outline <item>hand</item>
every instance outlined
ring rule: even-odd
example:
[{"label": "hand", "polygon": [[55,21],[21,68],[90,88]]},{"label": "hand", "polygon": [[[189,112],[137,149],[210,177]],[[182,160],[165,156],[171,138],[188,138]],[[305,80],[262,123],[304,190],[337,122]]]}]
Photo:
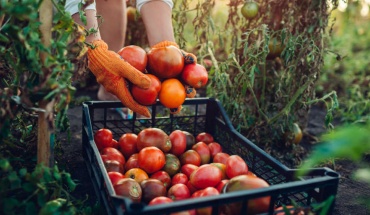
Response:
[{"label": "hand", "polygon": [[117,53],[108,50],[108,46],[103,40],[98,40],[93,42],[91,47],[89,47],[88,52],[89,68],[95,76],[99,84],[103,85],[106,90],[111,93],[115,95],[124,105],[133,111],[149,118],[151,115],[147,107],[141,105],[136,102],[133,98],[129,90],[128,82],[125,80],[127,79],[132,83],[146,90],[150,85],[150,78],[143,74],[121,58]]},{"label": "hand", "polygon": [[[190,64],[197,63],[197,58],[194,54],[185,52],[186,51],[182,50],[181,51],[183,55],[185,60],[185,64]],[[168,41],[163,41],[159,43],[158,43],[151,48],[160,48],[172,45],[178,48],[180,48],[179,47],[176,42]]]}]

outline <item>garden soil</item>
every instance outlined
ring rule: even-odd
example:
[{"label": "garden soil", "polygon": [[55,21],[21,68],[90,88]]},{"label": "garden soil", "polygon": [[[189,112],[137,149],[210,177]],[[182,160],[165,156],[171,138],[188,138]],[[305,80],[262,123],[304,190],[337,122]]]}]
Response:
[{"label": "garden soil", "polygon": [[[70,133],[67,132],[57,133],[57,139],[60,143],[61,151],[56,157],[58,164],[67,171],[71,173],[73,179],[75,179],[78,184],[77,189],[71,194],[77,198],[82,199],[86,198],[89,205],[99,205],[96,194],[95,193],[84,162],[82,154],[82,108],[80,104],[69,108],[68,115],[70,123]],[[370,209],[366,209],[363,203],[361,203],[361,198],[366,197],[370,200],[370,190],[368,186],[352,179],[352,172],[358,167],[357,164],[347,160],[341,160],[335,162],[335,170],[341,175],[333,214],[338,215],[363,215],[370,214]],[[317,137],[325,131],[324,126],[324,121],[325,112],[322,107],[314,107],[310,110],[308,127],[305,130],[305,135],[301,143],[306,147],[310,145],[311,139]],[[77,91],[76,99],[89,97],[92,100],[97,100],[96,96],[97,88],[87,89]]]}]

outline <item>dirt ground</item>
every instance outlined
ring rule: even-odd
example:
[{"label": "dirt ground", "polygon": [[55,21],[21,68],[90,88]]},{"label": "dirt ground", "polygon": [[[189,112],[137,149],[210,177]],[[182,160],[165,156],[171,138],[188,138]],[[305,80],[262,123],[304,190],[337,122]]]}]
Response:
[{"label": "dirt ground", "polygon": [[[81,138],[82,130],[82,109],[80,105],[69,108],[68,115],[70,121],[71,135],[69,141],[67,132],[59,134],[58,138],[61,142],[62,154],[59,162],[71,173],[73,178],[79,183],[73,195],[79,198],[84,197],[88,197],[88,201],[92,204],[96,203],[97,199],[89,177],[87,171],[82,155],[82,142]],[[351,180],[351,175],[356,166],[353,162],[347,161],[337,161],[336,164],[335,169],[341,176],[337,193],[335,206],[333,214],[340,215],[363,215],[370,214],[370,210],[365,208],[365,206],[360,202],[360,198],[366,196],[369,200],[370,196],[370,191],[369,187],[352,179]],[[319,107],[315,107],[310,110],[308,128],[304,131],[313,136],[318,136],[324,131],[323,122],[325,112]],[[80,92],[76,95],[77,99],[80,95],[89,96],[92,100],[96,100],[96,89],[91,89],[91,90]],[[310,138],[304,138],[305,143],[306,145]]]}]

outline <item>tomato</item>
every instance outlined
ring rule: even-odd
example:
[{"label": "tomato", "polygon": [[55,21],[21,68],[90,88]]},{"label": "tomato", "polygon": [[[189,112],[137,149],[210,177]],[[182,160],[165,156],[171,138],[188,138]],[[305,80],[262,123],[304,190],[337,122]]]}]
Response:
[{"label": "tomato", "polygon": [[149,177],[147,173],[142,169],[138,168],[133,168],[126,171],[125,176],[126,178],[130,178],[133,179],[139,183],[140,183],[144,180],[148,179]]},{"label": "tomato", "polygon": [[281,42],[281,41],[276,38],[272,38],[269,42],[268,44],[269,52],[267,56],[267,59],[275,59],[276,57],[280,57],[281,54],[285,47]]},{"label": "tomato", "polygon": [[305,214],[304,211],[298,209],[300,211],[296,211],[297,209],[295,209],[293,205],[285,205],[287,206],[282,206],[278,207],[273,211],[276,212],[275,215],[288,215],[286,212],[290,211],[289,212],[289,215],[290,215],[294,215],[292,214],[299,215],[303,215]]},{"label": "tomato", "polygon": [[[261,178],[245,175],[240,175],[231,179],[225,186],[224,192],[226,193],[243,190],[249,190],[253,189],[269,187],[269,184]],[[255,198],[248,201],[247,206],[248,214],[256,214],[265,213],[268,211],[270,202],[270,195],[265,197]],[[229,212],[225,214],[240,214],[241,206],[242,208],[241,202],[237,202],[239,203],[234,203],[226,205],[224,209],[225,209]]]},{"label": "tomato", "polygon": [[170,203],[174,201],[170,198],[166,196],[158,196],[160,197],[156,197],[149,202],[148,205],[154,205],[161,204]]},{"label": "tomato", "polygon": [[186,136],[186,148],[187,150],[192,148],[192,147],[195,143],[195,139],[194,135],[193,135],[190,133],[186,131],[182,131]]},{"label": "tomato", "polygon": [[151,74],[144,74],[146,75],[150,78],[151,82],[149,88],[145,89],[142,88],[136,85],[132,85],[131,89],[131,93],[133,97],[138,103],[142,105],[147,106],[151,105],[155,103],[158,97],[159,92],[161,89],[161,81],[155,76]]},{"label": "tomato", "polygon": [[204,66],[203,66],[199,64],[188,64],[186,65],[185,65],[183,70],[181,74],[181,80],[185,82],[187,84],[195,88],[196,89],[198,89],[205,86],[207,84],[208,80],[208,73]]},{"label": "tomato", "polygon": [[128,170],[133,168],[137,168],[139,167],[137,157],[138,159],[138,153],[134,153],[136,154],[131,155],[127,161],[125,165],[125,171],[129,171]]},{"label": "tomato", "polygon": [[210,162],[211,156],[210,150],[208,146],[205,142],[198,142],[191,148],[194,150],[200,155],[201,159],[201,164],[206,164]]},{"label": "tomato", "polygon": [[118,172],[123,173],[124,171],[124,169],[121,163],[120,163],[116,160],[111,160],[103,159],[103,163],[107,172],[109,173],[110,172]]},{"label": "tomato", "polygon": [[208,59],[203,59],[203,63],[205,66],[205,67],[209,69],[210,68],[214,65],[213,64],[212,60]]},{"label": "tomato", "polygon": [[210,142],[214,142],[214,139],[212,135],[206,132],[201,132],[203,133],[199,133],[195,138],[196,142],[205,142],[207,144],[212,143]]},{"label": "tomato", "polygon": [[133,133],[124,133],[119,139],[118,144],[118,148],[120,151],[124,156],[127,160],[132,154],[138,153],[137,144],[137,135]]},{"label": "tomato", "polygon": [[242,7],[241,10],[242,15],[247,19],[252,19],[256,17],[258,13],[259,7],[257,3],[253,1],[246,1]]},{"label": "tomato", "polygon": [[189,178],[192,172],[198,168],[199,166],[192,164],[185,164],[181,166],[181,173],[183,173]]},{"label": "tomato", "polygon": [[114,148],[118,149],[118,145],[119,145],[117,140],[113,139],[112,138],[112,143],[111,143],[113,148]]},{"label": "tomato", "polygon": [[247,174],[248,172],[248,167],[245,161],[238,155],[231,155],[226,161],[226,173],[227,177],[231,179],[232,178],[239,175]]},{"label": "tomato", "polygon": [[186,91],[184,86],[178,79],[174,78],[169,78],[171,79],[167,79],[162,82],[162,87],[160,91],[158,96],[159,100],[165,107],[170,108],[177,108],[183,104],[186,98]]},{"label": "tomato", "polygon": [[171,141],[169,137],[162,129],[156,128],[145,128],[138,133],[137,142],[137,147],[139,151],[146,147],[153,146],[157,147],[165,153],[169,152],[170,151],[172,146]]},{"label": "tomato", "polygon": [[94,133],[94,140],[97,147],[99,151],[106,147],[113,147],[113,142],[112,144],[113,136],[112,132],[111,130],[106,128],[101,128],[103,129],[100,129]]},{"label": "tomato", "polygon": [[186,185],[188,188],[191,194],[195,193],[198,189],[192,185],[190,181],[189,180],[186,184]]},{"label": "tomato", "polygon": [[127,16],[127,17],[128,22],[136,22],[138,18],[138,13],[135,7],[129,6],[128,6],[126,10]]},{"label": "tomato", "polygon": [[187,138],[185,133],[180,130],[174,130],[169,136],[171,141],[172,147],[170,151],[169,152],[177,156],[179,156],[183,153],[185,152],[187,144],[186,139]]},{"label": "tomato", "polygon": [[147,54],[148,58],[148,64],[147,68],[149,72],[162,79],[173,78],[177,77],[182,71],[184,66],[184,58],[182,53],[180,49],[174,46],[170,45],[170,46],[158,48],[153,48],[149,50]]},{"label": "tomato", "polygon": [[222,174],[221,175],[221,179],[225,179],[227,178],[226,171],[226,165],[222,163],[210,163],[210,164],[215,166],[220,169]]},{"label": "tomato", "polygon": [[168,153],[166,154],[165,155],[165,164],[162,169],[163,170],[168,173],[171,177],[180,171],[181,165],[180,161],[178,157],[172,154]]},{"label": "tomato", "polygon": [[[216,188],[212,187],[208,187],[206,188],[198,191],[196,192],[200,192],[198,197],[202,197],[211,196],[219,195],[220,193]],[[212,207],[203,207],[205,208],[200,208],[196,209],[197,215],[211,215],[212,213]]]},{"label": "tomato", "polygon": [[171,177],[167,172],[163,171],[158,171],[156,172],[151,175],[150,174],[150,178],[159,180],[163,183],[167,190],[171,185]]},{"label": "tomato", "polygon": [[191,194],[190,195],[190,191],[186,185],[182,184],[176,184],[172,186],[171,186],[167,193],[167,197],[168,197],[175,201],[186,199],[190,198]]},{"label": "tomato", "polygon": [[222,192],[222,191],[226,183],[227,184],[229,181],[229,179],[224,179],[220,181],[215,187],[221,194]]},{"label": "tomato", "polygon": [[102,158],[106,160],[115,160],[119,162],[122,166],[123,168],[124,166],[126,161],[125,158],[119,150],[115,148],[111,147],[106,147],[105,149],[104,147],[100,153]]},{"label": "tomato", "polygon": [[215,142],[212,142],[208,144],[209,150],[210,150],[211,158],[213,159],[216,154],[220,152],[222,152],[222,147],[219,143]]},{"label": "tomato", "polygon": [[231,156],[229,154],[222,152],[218,153],[213,157],[213,162],[216,163],[222,163],[226,165],[226,163],[227,159]]},{"label": "tomato", "polygon": [[190,164],[192,164],[196,166],[200,166],[201,164],[201,156],[194,150],[190,149],[186,151],[179,157],[181,165]]},{"label": "tomato", "polygon": [[114,184],[114,189],[117,195],[129,198],[134,202],[138,203],[141,202],[142,194],[142,190],[140,185],[138,182],[131,178],[124,178],[120,180],[119,180],[115,186]]},{"label": "tomato", "polygon": [[138,163],[139,167],[149,174],[153,173],[162,169],[165,165],[166,160],[165,155],[159,148],[152,146],[148,147],[146,147],[140,150],[138,154]]},{"label": "tomato", "polygon": [[188,176],[186,174],[182,173],[178,173],[176,174],[172,177],[171,186],[173,186],[175,184],[184,184],[185,184],[185,186],[188,181]]},{"label": "tomato", "polygon": [[161,181],[157,179],[153,179],[149,178],[150,179],[143,180],[140,184],[140,185],[142,189],[142,201],[146,203],[148,203],[153,199],[156,197],[163,196],[164,196],[167,194],[167,190],[165,186]]},{"label": "tomato", "polygon": [[191,173],[189,180],[190,182],[195,188],[199,189],[203,189],[209,187],[213,187],[217,185],[221,180],[222,174],[221,170],[217,167],[213,165],[208,164],[204,164]]},{"label": "tomato", "polygon": [[293,143],[298,144],[301,142],[303,135],[302,131],[297,123],[293,123],[293,128],[294,136]]},{"label": "tomato", "polygon": [[125,178],[125,175],[119,172],[108,172],[108,175],[113,186],[121,179]]},{"label": "tomato", "polygon": [[138,46],[134,45],[128,45],[130,46],[126,46],[119,50],[118,53],[122,58],[132,66],[138,70],[142,72],[144,72],[147,65],[148,58],[147,55],[146,51],[142,48]]}]

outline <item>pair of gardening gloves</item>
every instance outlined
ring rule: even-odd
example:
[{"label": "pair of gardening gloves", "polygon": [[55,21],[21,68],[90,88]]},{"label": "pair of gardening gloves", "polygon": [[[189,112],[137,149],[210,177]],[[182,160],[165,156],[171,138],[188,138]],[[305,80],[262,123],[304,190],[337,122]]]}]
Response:
[{"label": "pair of gardening gloves", "polygon": [[[92,43],[92,46],[89,46],[87,55],[89,63],[88,66],[91,71],[95,76],[98,83],[102,85],[108,92],[116,96],[125,106],[133,111],[146,117],[151,117],[151,114],[149,110],[146,106],[141,105],[134,100],[129,89],[129,84],[127,81],[144,89],[146,89],[150,86],[151,82],[150,78],[143,73],[132,66],[124,60],[115,52],[108,50],[108,45],[102,40],[97,40]],[[185,64],[197,63],[196,55],[189,53],[183,52]],[[175,42],[163,41],[153,46],[152,48],[160,48],[172,45],[178,47],[178,46]],[[176,113],[180,111],[182,107],[180,107],[172,113]],[[192,89],[189,89],[190,92]]]}]

